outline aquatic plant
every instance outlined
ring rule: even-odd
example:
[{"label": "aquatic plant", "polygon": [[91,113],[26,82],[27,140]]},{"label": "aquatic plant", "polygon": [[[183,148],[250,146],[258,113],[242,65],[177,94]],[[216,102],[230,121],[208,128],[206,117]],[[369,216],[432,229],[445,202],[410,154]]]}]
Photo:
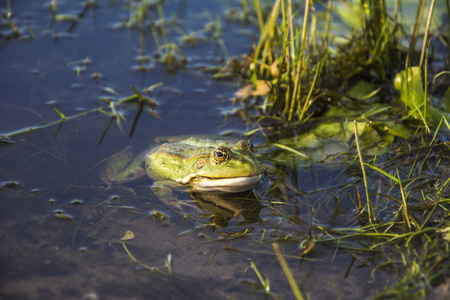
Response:
[{"label": "aquatic plant", "polygon": [[[258,122],[278,119],[291,122],[296,121],[304,122],[310,118],[320,116],[329,108],[341,102],[347,90],[363,79],[375,83],[386,98],[391,99],[395,97],[386,87],[391,86],[396,73],[407,65],[421,65],[427,45],[427,38],[436,2],[430,3],[427,27],[423,30],[425,35],[420,57],[415,47],[421,19],[417,20],[412,39],[408,48],[403,45],[406,30],[402,22],[401,6],[398,0],[391,15],[386,1],[348,1],[335,3],[331,0],[327,2],[326,11],[314,9],[311,1],[305,1],[303,17],[299,16],[298,10],[293,10],[294,4],[289,0],[278,0],[274,4],[265,22],[261,27],[260,40],[250,55],[236,62],[241,68],[231,67],[223,73],[232,69],[241,69],[240,73],[250,80],[250,84],[237,92],[237,97],[242,99],[247,106],[254,107],[261,113],[254,119]],[[255,1],[255,15],[262,16],[259,1]],[[245,99],[255,97],[261,99],[252,104]],[[418,16],[424,10],[423,0],[418,9]],[[389,104],[393,106],[399,105],[393,101]],[[438,18],[437,25],[441,22]]]},{"label": "aquatic plant", "polygon": [[[292,160],[309,158],[312,163],[346,156],[350,174],[358,173],[363,191],[357,187],[346,194],[356,193],[355,206],[359,226],[338,229],[317,225],[309,225],[313,233],[307,240],[303,237],[288,237],[298,240],[304,251],[302,257],[306,257],[320,244],[332,244],[374,267],[374,272],[379,269],[388,269],[397,272],[397,279],[374,295],[374,299],[415,297],[423,299],[427,297],[430,285],[443,282],[449,275],[445,262],[450,255],[447,232],[449,227],[449,176],[448,167],[449,148],[446,136],[449,130],[449,101],[450,89],[445,83],[435,88],[436,79],[449,74],[448,47],[449,34],[440,29],[442,15],[450,16],[449,4],[441,4],[439,14],[432,29],[433,13],[437,6],[436,1],[431,1],[425,26],[421,26],[426,3],[422,1],[416,6],[417,14],[410,34],[402,14],[402,1],[396,1],[392,11],[386,1],[326,1],[324,10],[314,10],[312,1],[305,0],[302,19],[292,0],[276,0],[268,14],[265,23],[261,22],[263,14],[258,0],[254,0],[254,14],[260,22],[260,39],[250,55],[229,62],[229,67],[221,70],[224,74],[237,71],[247,80],[236,94],[244,108],[237,113],[255,127],[248,135],[259,133],[285,151],[281,155],[279,149],[267,148],[267,157],[281,165],[290,166]],[[324,158],[315,150],[334,143],[345,146]],[[284,218],[297,219],[273,203],[273,209],[279,211]],[[443,49],[441,54],[430,55],[432,47]],[[419,37],[423,40],[421,49],[416,47]],[[377,257],[372,259],[365,255],[368,251]],[[344,27],[351,28],[345,33],[341,33]],[[331,21],[340,17],[341,22]]]}]

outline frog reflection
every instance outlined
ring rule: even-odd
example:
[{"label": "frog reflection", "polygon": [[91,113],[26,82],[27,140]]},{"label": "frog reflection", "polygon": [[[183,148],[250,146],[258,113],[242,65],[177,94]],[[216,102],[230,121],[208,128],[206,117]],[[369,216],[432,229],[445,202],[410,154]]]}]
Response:
[{"label": "frog reflection", "polygon": [[201,209],[208,211],[210,215],[211,225],[218,227],[227,227],[230,220],[242,216],[244,220],[240,221],[237,225],[241,225],[255,223],[261,221],[259,214],[262,208],[264,207],[256,196],[252,189],[244,192],[236,193],[219,194],[211,193],[191,192],[190,196],[193,202]]}]

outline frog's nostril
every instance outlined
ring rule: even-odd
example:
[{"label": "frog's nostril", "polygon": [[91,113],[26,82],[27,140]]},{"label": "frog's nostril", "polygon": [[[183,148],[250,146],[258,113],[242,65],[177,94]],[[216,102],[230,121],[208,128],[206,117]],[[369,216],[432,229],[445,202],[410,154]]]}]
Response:
[{"label": "frog's nostril", "polygon": [[199,160],[197,163],[197,168],[200,169],[204,166],[204,160]]},{"label": "frog's nostril", "polygon": [[245,159],[242,158],[240,159],[239,160],[240,163],[245,163]]}]

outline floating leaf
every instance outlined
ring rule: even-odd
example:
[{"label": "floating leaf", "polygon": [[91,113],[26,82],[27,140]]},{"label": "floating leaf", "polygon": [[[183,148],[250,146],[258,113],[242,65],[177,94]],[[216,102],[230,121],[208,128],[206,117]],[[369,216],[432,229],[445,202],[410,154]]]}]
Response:
[{"label": "floating leaf", "polygon": [[244,98],[252,96],[262,96],[267,95],[270,91],[272,86],[270,82],[263,80],[256,80],[256,84],[249,84],[245,86],[237,91],[236,90],[235,96],[240,98]]},{"label": "floating leaf", "polygon": [[55,16],[55,20],[57,21],[68,22],[76,22],[80,21],[80,20],[79,16],[66,14],[58,14]]},{"label": "floating leaf", "polygon": [[104,87],[103,90],[104,91],[110,94],[117,96],[119,96],[119,93],[118,93],[113,89],[109,87]]},{"label": "floating leaf", "polygon": [[131,240],[135,238],[135,236],[133,232],[129,230],[128,229],[120,240],[123,241]]},{"label": "floating leaf", "polygon": [[411,132],[404,126],[400,124],[394,123],[382,123],[382,125],[377,127],[383,130],[392,135],[397,136],[404,138],[407,138],[411,136]]},{"label": "floating leaf", "polygon": [[359,98],[369,98],[373,93],[377,91],[374,84],[367,82],[363,80],[359,80],[350,90],[348,90],[347,94],[352,97]]}]

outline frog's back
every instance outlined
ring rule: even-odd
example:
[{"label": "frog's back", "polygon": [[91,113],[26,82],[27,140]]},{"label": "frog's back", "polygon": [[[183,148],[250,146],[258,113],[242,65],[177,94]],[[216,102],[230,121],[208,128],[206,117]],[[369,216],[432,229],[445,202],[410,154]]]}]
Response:
[{"label": "frog's back", "polygon": [[215,148],[218,142],[217,140],[192,137],[178,142],[172,142],[166,143],[151,151],[146,160],[146,170],[149,176],[155,179],[166,178],[173,180],[176,180],[185,176],[190,173],[195,171],[196,167],[196,163],[199,158],[203,156],[208,157]]}]

